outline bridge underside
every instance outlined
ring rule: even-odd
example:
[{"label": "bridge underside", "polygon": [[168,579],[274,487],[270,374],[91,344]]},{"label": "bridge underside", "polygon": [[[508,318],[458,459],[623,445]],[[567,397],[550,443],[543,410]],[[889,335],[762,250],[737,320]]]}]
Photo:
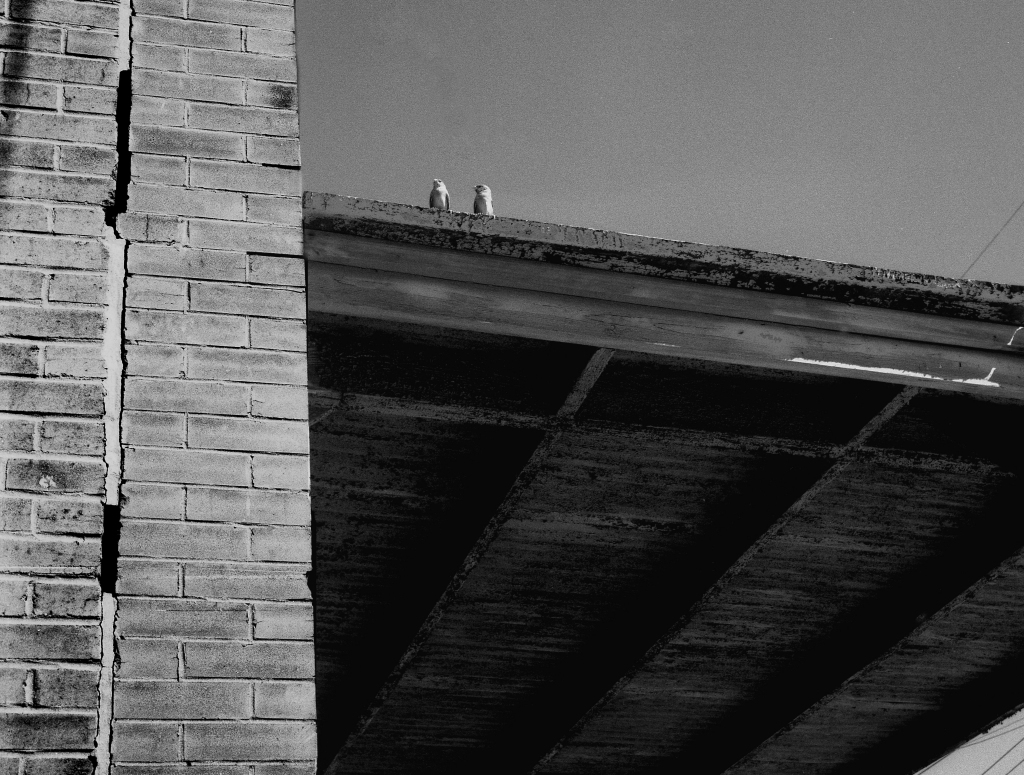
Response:
[{"label": "bridge underside", "polygon": [[[340,773],[834,773],[911,773],[1024,703],[1019,677],[1024,651],[1024,532],[1019,444],[1024,435],[1024,405],[1012,399],[886,381],[596,346],[564,336],[529,337],[452,324],[453,314],[411,316],[399,295],[374,311],[339,296],[313,303],[309,321],[318,724],[323,768]],[[310,263],[310,287],[350,281],[349,269]]]}]

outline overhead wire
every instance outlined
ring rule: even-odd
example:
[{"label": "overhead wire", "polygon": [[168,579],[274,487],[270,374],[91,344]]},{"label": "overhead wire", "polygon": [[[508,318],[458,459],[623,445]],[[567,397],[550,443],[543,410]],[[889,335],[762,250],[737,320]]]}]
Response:
[{"label": "overhead wire", "polygon": [[1024,737],[1023,737],[1008,749],[997,759],[979,775],[986,775],[992,771],[995,767],[998,764],[1010,754],[1015,749],[1024,743]]},{"label": "overhead wire", "polygon": [[959,277],[958,279],[963,279],[974,267],[985,253],[991,246],[1010,223],[1024,207],[1024,202],[1023,200],[1010,217],[1006,221]]}]

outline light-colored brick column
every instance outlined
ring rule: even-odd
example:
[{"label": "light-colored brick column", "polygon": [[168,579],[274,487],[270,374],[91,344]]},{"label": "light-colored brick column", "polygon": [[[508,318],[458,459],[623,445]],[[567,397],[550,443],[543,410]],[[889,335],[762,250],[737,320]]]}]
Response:
[{"label": "light-colored brick column", "polygon": [[60,0],[8,0],[0,4],[0,424],[0,775],[83,775],[93,772],[109,737],[100,723],[101,598],[99,580],[104,502],[116,501],[120,464],[116,436],[121,360],[119,348],[124,248],[104,220],[114,198],[119,7],[116,3]]},{"label": "light-colored brick column", "polygon": [[[311,568],[305,344],[305,279],[301,245],[295,57],[292,4],[246,0],[135,0],[132,36],[131,182],[128,212],[119,219],[119,233],[129,241],[126,310],[127,372],[123,436],[125,472],[118,592],[117,642],[121,658],[114,689],[114,763],[119,775],[207,771],[233,775],[295,775],[314,772],[315,750],[311,592],[307,574]],[[212,770],[185,767],[218,761]]]}]

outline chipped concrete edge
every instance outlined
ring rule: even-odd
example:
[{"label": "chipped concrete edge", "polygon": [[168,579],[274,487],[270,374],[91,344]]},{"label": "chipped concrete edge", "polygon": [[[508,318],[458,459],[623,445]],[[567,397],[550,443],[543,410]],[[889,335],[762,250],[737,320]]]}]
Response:
[{"label": "chipped concrete edge", "polygon": [[510,257],[797,296],[968,319],[1024,324],[1024,286],[951,278],[717,246],[511,218],[442,211],[408,205],[306,191],[303,200],[305,228]]}]

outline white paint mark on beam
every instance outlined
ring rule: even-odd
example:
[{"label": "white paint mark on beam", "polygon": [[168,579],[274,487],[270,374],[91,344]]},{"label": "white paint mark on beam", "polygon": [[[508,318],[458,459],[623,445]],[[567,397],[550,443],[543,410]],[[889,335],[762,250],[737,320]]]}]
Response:
[{"label": "white paint mark on beam", "polygon": [[823,361],[801,358],[787,358],[788,362],[799,363],[834,368],[886,374],[897,376],[937,381],[996,387],[1000,387],[999,383],[992,381],[996,368],[992,368],[986,377],[982,378],[958,379],[949,379],[929,374],[885,367],[879,367],[863,366],[839,362]]},{"label": "white paint mark on beam", "polygon": [[1019,326],[1014,332],[1010,339],[1007,343],[1008,346],[1012,346],[1014,342],[1015,336],[1022,330],[1024,330],[1024,326]]}]

